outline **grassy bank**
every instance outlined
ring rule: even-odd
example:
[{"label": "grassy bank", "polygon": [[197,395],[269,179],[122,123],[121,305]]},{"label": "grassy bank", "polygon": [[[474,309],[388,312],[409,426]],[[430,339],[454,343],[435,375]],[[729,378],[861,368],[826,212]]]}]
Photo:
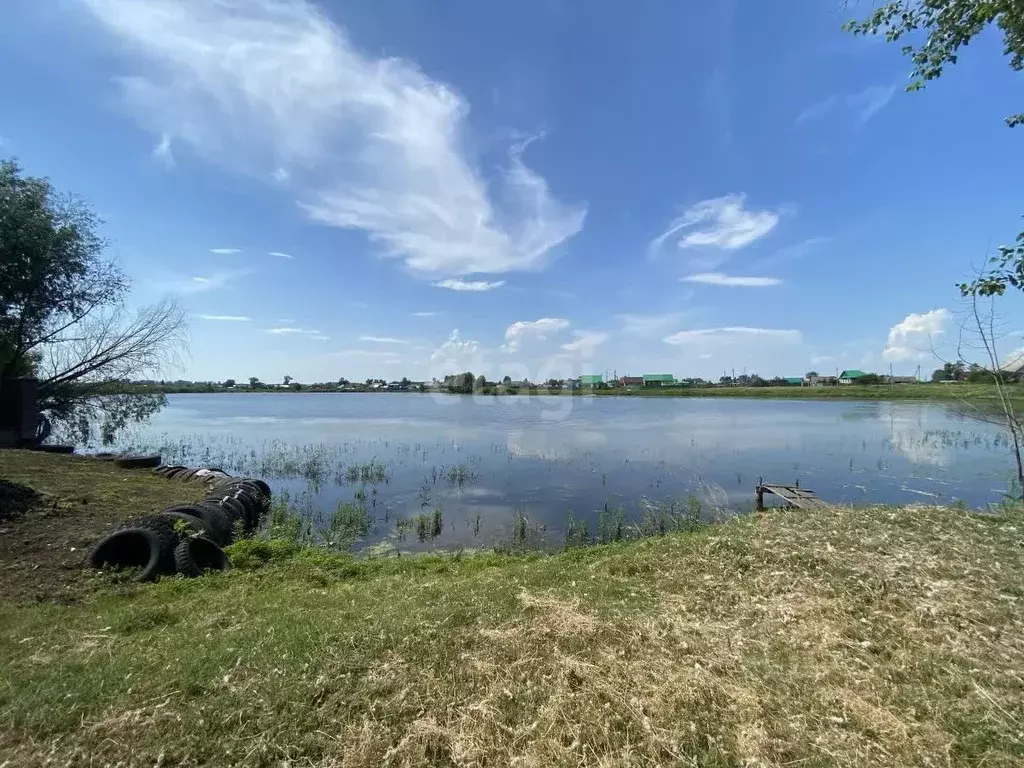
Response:
[{"label": "grassy bank", "polygon": [[85,554],[97,538],[130,518],[153,513],[172,505],[190,502],[202,496],[203,489],[167,481],[144,470],[123,470],[110,462],[84,457],[15,450],[0,450],[0,479],[30,487],[39,494],[25,511],[0,499],[0,599],[17,599],[75,601],[96,588],[96,580],[83,567]]},{"label": "grassy bank", "polygon": [[[427,556],[364,560],[258,541],[235,545],[233,572],[96,593],[74,606],[3,599],[0,608],[0,766],[59,764],[311,766],[526,765],[950,765],[1017,765],[1024,757],[1024,588],[1024,523],[1018,515],[976,516],[945,508],[831,509],[813,514],[778,510],[690,533],[548,555]],[[124,493],[149,494],[151,475],[122,473]],[[90,493],[91,480],[83,473],[74,494]],[[11,464],[0,453],[0,476],[10,479]],[[24,477],[31,484],[53,483],[48,477]]]}]

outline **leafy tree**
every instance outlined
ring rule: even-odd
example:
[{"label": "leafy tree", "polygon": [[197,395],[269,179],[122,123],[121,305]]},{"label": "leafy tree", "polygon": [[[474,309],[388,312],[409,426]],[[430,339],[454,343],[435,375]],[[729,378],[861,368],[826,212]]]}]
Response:
[{"label": "leafy tree", "polygon": [[411,380],[404,376],[400,381],[400,385],[403,389],[407,389],[411,384]]},{"label": "leafy tree", "polygon": [[289,386],[293,379],[294,378],[289,375],[285,375],[283,378],[283,382],[286,387]]},{"label": "leafy tree", "polygon": [[[947,65],[958,63],[959,51],[993,23],[1002,31],[1004,52],[1012,70],[1024,71],[1024,3],[1020,0],[889,0],[876,9],[864,20],[847,22],[845,28],[857,35],[884,35],[887,41],[896,42],[915,32],[925,32],[924,41],[918,45],[904,45],[901,51],[911,59],[914,66],[912,82],[906,87],[907,91],[922,90],[926,82],[939,78]],[[963,297],[1003,295],[1008,285],[1024,291],[1024,230],[1013,245],[998,247],[998,254],[989,260],[987,270],[973,281],[957,285]],[[1014,127],[1024,122],[1024,112],[1006,117],[1007,126]]]},{"label": "leafy tree", "polygon": [[231,388],[236,386],[236,381],[233,379],[228,379],[224,381],[222,386],[225,388]]},{"label": "leafy tree", "polygon": [[474,384],[474,375],[470,372],[463,373],[445,376],[444,384],[446,388],[450,393],[463,394],[468,394],[472,393]]},{"label": "leafy tree", "polygon": [[263,386],[257,377],[249,377],[249,386],[252,390]]},{"label": "leafy tree", "polygon": [[475,390],[483,390],[487,384],[486,379],[484,375],[479,375],[475,380]]},{"label": "leafy tree", "polygon": [[858,378],[857,378],[855,383],[859,385],[877,385],[882,383],[882,379],[878,374],[872,373],[868,373]]},{"label": "leafy tree", "polygon": [[502,384],[507,387],[508,386],[512,385],[512,380],[510,376],[509,375],[505,375],[502,380]]},{"label": "leafy tree", "polygon": [[813,371],[808,371],[805,375],[805,377],[809,379],[811,378],[818,377],[819,375],[820,374],[816,371],[811,370]]},{"label": "leafy tree", "polygon": [[0,161],[0,377],[32,375],[38,379],[39,411],[66,427],[75,439],[90,440],[93,427],[99,424],[102,440],[109,442],[120,427],[151,415],[165,403],[162,393],[134,394],[111,394],[107,383],[152,374],[173,361],[185,343],[185,313],[171,300],[128,314],[123,309],[130,285],[118,266],[104,255],[108,243],[98,234],[102,222],[87,204],[75,196],[58,193],[46,178],[25,176],[14,160]]}]

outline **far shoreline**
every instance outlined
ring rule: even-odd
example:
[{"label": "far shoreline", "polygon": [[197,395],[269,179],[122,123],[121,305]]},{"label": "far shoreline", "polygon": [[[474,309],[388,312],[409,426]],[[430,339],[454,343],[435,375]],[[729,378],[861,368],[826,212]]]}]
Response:
[{"label": "far shoreline", "polygon": [[[456,396],[513,397],[575,397],[700,398],[717,398],[816,401],[839,400],[887,402],[912,401],[970,405],[999,405],[997,386],[990,384],[952,383],[921,383],[915,384],[814,387],[715,387],[559,390],[538,388],[509,391],[499,384],[473,393],[448,392],[442,389],[410,390],[320,388],[316,387],[251,389],[247,387],[223,388],[132,387],[133,392],[168,394],[320,394],[353,395],[366,394],[411,395],[435,394]],[[1024,403],[1024,385],[1004,385],[1013,403]]]}]

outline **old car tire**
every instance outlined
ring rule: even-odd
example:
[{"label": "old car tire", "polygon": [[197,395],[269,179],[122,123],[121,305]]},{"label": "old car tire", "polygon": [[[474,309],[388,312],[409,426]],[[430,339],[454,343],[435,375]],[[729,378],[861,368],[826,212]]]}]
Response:
[{"label": "old car tire", "polygon": [[173,573],[173,551],[180,538],[174,531],[174,524],[172,520],[156,515],[147,515],[129,521],[121,528],[125,530],[141,528],[152,531],[160,544],[160,563],[161,573]]},{"label": "old car tire", "polygon": [[197,577],[209,570],[225,570],[229,564],[228,559],[222,548],[208,538],[200,537],[193,537],[181,541],[177,546],[174,553],[176,570],[180,574],[187,577]]},{"label": "old car tire", "polygon": [[95,544],[89,555],[89,565],[100,570],[106,566],[121,567],[138,567],[141,571],[133,578],[137,581],[152,581],[163,573],[162,542],[153,530],[146,528],[127,528],[107,535]]},{"label": "old car tire", "polygon": [[208,529],[210,537],[214,542],[222,546],[231,543],[233,531],[231,521],[223,509],[218,505],[207,500],[194,505]]},{"label": "old car tire", "polygon": [[209,525],[202,519],[200,510],[194,510],[193,505],[182,505],[163,510],[158,514],[162,517],[169,519],[174,527],[177,521],[181,520],[188,526],[193,533],[210,536]]},{"label": "old car tire", "polygon": [[145,456],[124,456],[113,460],[117,466],[128,469],[151,468],[158,467],[161,463],[161,456],[157,455],[149,455]]}]

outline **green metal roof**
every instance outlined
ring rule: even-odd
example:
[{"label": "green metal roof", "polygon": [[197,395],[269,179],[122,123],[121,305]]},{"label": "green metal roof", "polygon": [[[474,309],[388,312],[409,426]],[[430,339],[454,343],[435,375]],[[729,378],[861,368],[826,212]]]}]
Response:
[{"label": "green metal roof", "polygon": [[675,381],[673,374],[644,374],[642,379],[646,382],[671,382]]},{"label": "green metal roof", "polygon": [[804,380],[802,377],[786,377],[784,380],[789,384],[802,384]]},{"label": "green metal roof", "polygon": [[582,375],[579,377],[582,384],[595,384],[602,383],[603,379],[602,375],[598,374],[594,374],[592,375]]},{"label": "green metal roof", "polygon": [[839,378],[844,378],[855,379],[867,375],[866,373],[858,369],[849,369],[841,372]]}]

